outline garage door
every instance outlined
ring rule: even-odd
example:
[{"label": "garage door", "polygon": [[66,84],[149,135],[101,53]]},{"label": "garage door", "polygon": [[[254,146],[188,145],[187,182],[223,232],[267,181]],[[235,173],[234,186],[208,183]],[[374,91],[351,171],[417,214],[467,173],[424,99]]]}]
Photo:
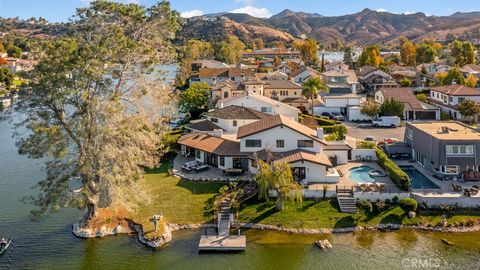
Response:
[{"label": "garage door", "polygon": [[416,120],[435,120],[436,118],[436,112],[434,111],[417,111],[416,114]]}]

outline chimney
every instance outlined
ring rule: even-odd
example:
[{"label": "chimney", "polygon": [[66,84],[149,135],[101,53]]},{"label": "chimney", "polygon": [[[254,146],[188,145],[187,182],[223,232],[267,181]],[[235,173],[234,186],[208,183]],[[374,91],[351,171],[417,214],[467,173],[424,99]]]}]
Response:
[{"label": "chimney", "polygon": [[317,138],[321,139],[322,141],[324,138],[324,129],[322,128],[317,128]]},{"label": "chimney", "polygon": [[217,137],[222,138],[223,134],[223,130],[221,129],[214,129],[213,132],[212,136],[213,135],[215,137]]},{"label": "chimney", "polygon": [[220,101],[218,102],[219,106],[218,105],[219,109],[221,109],[225,106],[224,105],[223,101]]}]

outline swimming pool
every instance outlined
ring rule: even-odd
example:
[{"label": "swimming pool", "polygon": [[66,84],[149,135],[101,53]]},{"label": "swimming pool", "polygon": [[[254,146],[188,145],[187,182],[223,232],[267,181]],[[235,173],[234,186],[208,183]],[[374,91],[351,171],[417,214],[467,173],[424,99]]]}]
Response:
[{"label": "swimming pool", "polygon": [[360,166],[358,167],[350,168],[349,171],[350,173],[349,178],[354,181],[359,182],[367,183],[371,183],[375,182],[375,178],[369,175],[370,172],[375,169],[368,166]]},{"label": "swimming pool", "polygon": [[403,171],[407,173],[411,179],[411,188],[414,189],[441,189],[440,187],[430,180],[413,166],[399,166]]}]

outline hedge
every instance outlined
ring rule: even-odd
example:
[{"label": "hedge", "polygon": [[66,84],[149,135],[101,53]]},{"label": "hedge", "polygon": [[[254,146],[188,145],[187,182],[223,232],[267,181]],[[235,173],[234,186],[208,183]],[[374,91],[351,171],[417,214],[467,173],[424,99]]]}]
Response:
[{"label": "hedge", "polygon": [[378,164],[384,169],[387,174],[392,180],[401,190],[406,191],[410,191],[411,181],[409,176],[402,170],[390,159],[388,157],[381,149],[377,148],[375,149],[378,159]]},{"label": "hedge", "polygon": [[319,126],[323,127],[326,126],[332,126],[338,124],[340,124],[340,122],[335,120],[324,118],[311,116],[309,115],[304,114],[299,116],[300,119],[307,118],[312,118],[316,120]]}]

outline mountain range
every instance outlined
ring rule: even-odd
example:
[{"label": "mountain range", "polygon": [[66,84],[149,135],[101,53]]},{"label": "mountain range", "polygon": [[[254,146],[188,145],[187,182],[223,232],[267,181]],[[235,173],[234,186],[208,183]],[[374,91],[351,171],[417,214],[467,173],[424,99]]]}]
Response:
[{"label": "mountain range", "polygon": [[314,13],[296,12],[289,10],[285,10],[269,18],[257,18],[246,14],[226,13],[211,14],[188,19],[184,28],[179,34],[180,38],[196,38],[214,41],[231,34],[236,35],[245,42],[257,38],[262,38],[266,41],[290,41],[297,38],[310,37],[326,43],[339,40],[345,43],[363,45],[377,43],[393,43],[402,35],[416,41],[429,37],[442,40],[450,33],[456,36],[462,35],[466,32],[471,33],[476,37],[480,37],[480,12],[456,13],[449,16],[428,16],[424,13],[402,14],[396,14],[365,9],[357,13],[340,16],[324,16]]}]

